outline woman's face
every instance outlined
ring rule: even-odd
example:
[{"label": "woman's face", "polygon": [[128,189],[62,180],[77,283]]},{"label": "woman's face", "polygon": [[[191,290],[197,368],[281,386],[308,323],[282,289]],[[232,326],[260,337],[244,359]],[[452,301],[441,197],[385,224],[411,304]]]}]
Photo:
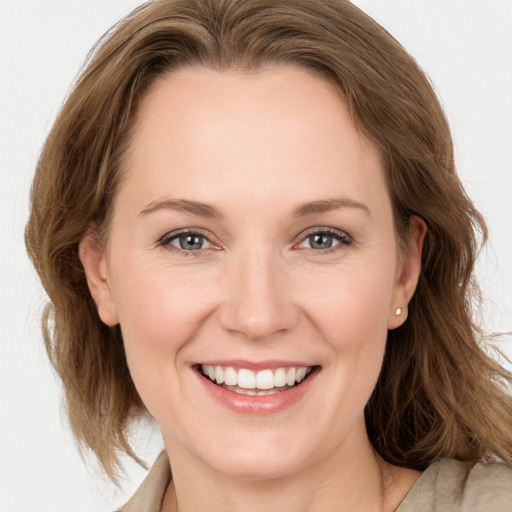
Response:
[{"label": "woman's face", "polygon": [[146,407],[160,425],[170,456],[229,474],[247,477],[286,475],[339,455],[355,456],[366,441],[363,411],[379,375],[388,331],[404,322],[407,303],[413,292],[419,265],[419,235],[414,234],[409,253],[400,261],[393,229],[392,211],[381,164],[375,148],[355,128],[346,106],[333,86],[298,67],[272,67],[255,74],[187,68],[158,80],[142,103],[132,145],[126,157],[126,172],[118,192],[106,253],[83,243],[81,255],[101,318],[108,324],[121,324],[131,376]]}]

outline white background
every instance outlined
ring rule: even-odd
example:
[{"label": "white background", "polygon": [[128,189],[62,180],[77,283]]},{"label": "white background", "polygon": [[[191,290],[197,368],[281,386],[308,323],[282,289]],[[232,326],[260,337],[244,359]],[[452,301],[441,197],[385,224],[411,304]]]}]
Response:
[{"label": "white background", "polygon": [[[100,476],[90,463],[88,472],[79,456],[60,412],[60,390],[46,360],[39,330],[39,318],[44,296],[24,251],[23,230],[28,211],[28,190],[39,150],[63,99],[89,48],[113,23],[141,2],[135,0],[0,0],[0,512],[41,512],[110,511],[132,492],[145,473],[131,464],[122,490],[117,489]],[[487,219],[491,229],[491,243],[480,260],[479,269],[488,303],[484,311],[485,327],[492,331],[512,332],[512,0],[357,0],[356,4],[380,22],[408,49],[430,76],[446,110],[454,133],[459,171],[470,194]],[[162,446],[158,434],[150,429],[138,437],[140,453],[150,462]],[[511,337],[503,336],[505,351],[512,357]]]}]

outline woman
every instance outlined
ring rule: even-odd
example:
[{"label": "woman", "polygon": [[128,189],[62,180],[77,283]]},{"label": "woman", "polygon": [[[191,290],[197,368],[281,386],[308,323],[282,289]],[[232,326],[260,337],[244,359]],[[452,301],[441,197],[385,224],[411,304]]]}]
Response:
[{"label": "woman", "polygon": [[65,386],[70,423],[78,440],[96,454],[109,476],[115,478],[121,451],[137,459],[126,440],[132,420],[148,414],[160,425],[166,448],[140,490],[122,510],[458,510],[504,510],[512,500],[512,400],[505,390],[511,376],[479,348],[482,335],[469,316],[476,290],[472,276],[479,231],[485,240],[486,227],[456,177],[448,125],[428,81],[407,53],[378,25],[346,1],[221,1],[159,0],[139,8],[108,35],[95,52],[63,108],[42,152],[33,186],[31,215],[27,228],[27,246],[51,301],[43,319],[49,355]]}]

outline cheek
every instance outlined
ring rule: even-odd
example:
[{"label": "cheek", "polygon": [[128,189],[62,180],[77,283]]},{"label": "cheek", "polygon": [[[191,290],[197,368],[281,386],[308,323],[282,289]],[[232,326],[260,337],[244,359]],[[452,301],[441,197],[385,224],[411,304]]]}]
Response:
[{"label": "cheek", "polygon": [[311,300],[310,311],[322,329],[329,331],[329,338],[342,349],[345,345],[348,350],[361,345],[363,341],[381,341],[387,332],[387,322],[393,289],[394,262],[384,266],[390,270],[379,272],[375,266],[353,267],[331,272],[329,276],[324,277],[323,282],[327,283],[321,293],[315,294],[315,298]]},{"label": "cheek", "polygon": [[[145,265],[143,260],[137,264],[118,269],[119,279],[114,283],[115,297],[129,368],[136,385],[150,379],[154,382],[158,382],[158,376],[162,377],[167,364],[175,365],[180,358],[181,350],[195,335],[198,327],[209,314],[212,302],[211,291],[216,287],[204,285],[205,281],[211,283],[213,278],[200,273],[180,271],[167,265]],[[129,275],[129,279],[124,278]]]},{"label": "cheek", "polygon": [[334,363],[329,366],[333,370],[334,388],[341,390],[339,400],[346,404],[353,404],[348,408],[356,413],[362,411],[374,387],[381,369],[387,338],[387,321],[393,287],[394,262],[390,260],[389,265],[385,265],[386,269],[391,268],[390,272],[378,272],[378,265],[358,269],[353,267],[331,275],[328,280],[329,284],[327,293],[316,294],[316,299],[310,302],[310,316],[316,327],[330,347],[330,361]]}]

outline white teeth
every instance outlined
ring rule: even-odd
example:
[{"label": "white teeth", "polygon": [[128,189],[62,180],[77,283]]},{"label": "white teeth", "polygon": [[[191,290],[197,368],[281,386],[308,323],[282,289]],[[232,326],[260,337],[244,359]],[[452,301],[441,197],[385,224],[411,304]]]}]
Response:
[{"label": "white teeth", "polygon": [[290,368],[287,373],[286,380],[288,386],[293,386],[295,383],[295,368]]},{"label": "white teeth", "polygon": [[286,371],[282,368],[280,368],[275,372],[274,377],[274,386],[277,387],[282,387],[286,385]]},{"label": "white teeth", "polygon": [[[206,365],[202,365],[201,368],[203,374],[219,385],[223,385],[231,387],[237,387],[247,391],[256,390],[261,390],[255,394],[272,394],[279,391],[275,389],[286,386],[292,386],[303,381],[306,376],[311,372],[311,367],[305,367],[279,368],[274,371],[270,369],[262,370],[256,373],[248,369],[242,368],[237,371],[232,367],[227,367]],[[245,394],[254,394],[246,392]]]},{"label": "white teeth", "polygon": [[295,379],[297,383],[302,381],[304,378],[306,374],[306,370],[307,371],[305,367],[300,367],[302,368],[297,369]]},{"label": "white teeth", "polygon": [[262,390],[244,389],[237,387],[238,388],[231,390],[238,394],[242,394],[252,396],[260,396],[271,395],[279,393],[279,390],[275,389],[266,390]]},{"label": "white teeth", "polygon": [[232,367],[227,367],[224,373],[224,380],[226,385],[236,386],[238,381],[238,378],[236,370]]},{"label": "white teeth", "polygon": [[222,384],[224,381],[225,380],[224,373],[223,369],[219,366],[216,366],[215,369],[215,379],[218,384]]},{"label": "white teeth", "polygon": [[274,376],[272,370],[264,370],[257,373],[256,378],[256,387],[261,390],[265,390],[274,388]]},{"label": "white teeth", "polygon": [[238,372],[238,386],[244,389],[256,389],[256,376],[252,370],[244,369],[240,369]]}]

